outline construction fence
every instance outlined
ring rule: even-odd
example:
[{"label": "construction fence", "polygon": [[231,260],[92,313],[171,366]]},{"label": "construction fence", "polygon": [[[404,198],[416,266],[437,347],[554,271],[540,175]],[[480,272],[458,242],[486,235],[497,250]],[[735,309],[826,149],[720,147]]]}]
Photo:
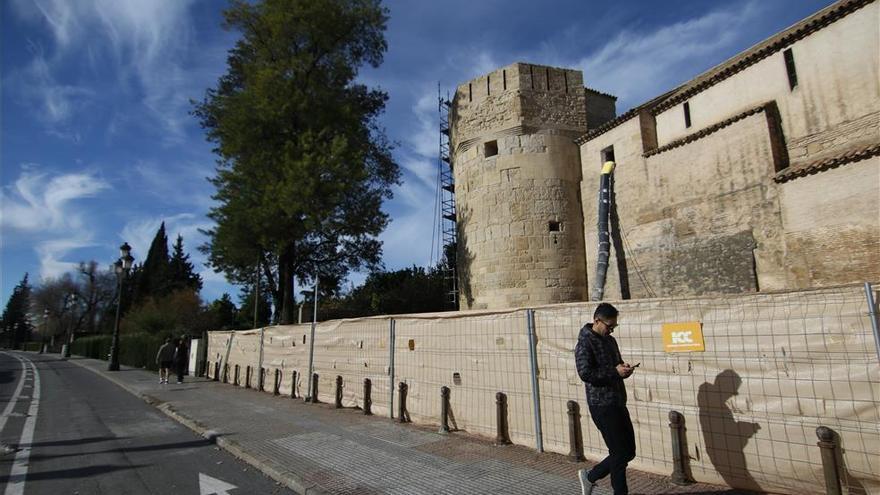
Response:
[{"label": "construction fence", "polygon": [[[626,382],[638,453],[631,467],[660,474],[670,474],[674,467],[669,413],[674,410],[684,417],[683,450],[686,475],[695,480],[747,489],[785,493],[825,493],[825,476],[815,428],[825,426],[837,433],[839,474],[846,493],[880,493],[880,365],[868,294],[877,299],[868,284],[794,292],[745,294],[710,297],[611,301],[621,311],[615,336],[626,362],[642,364]],[[408,384],[406,408],[413,423],[438,424],[441,420],[441,387],[450,387],[450,418],[453,428],[489,437],[496,434],[496,392],[506,393],[510,440],[514,443],[561,454],[571,453],[568,401],[578,402],[585,455],[596,462],[607,454],[602,438],[589,417],[584,388],[575,368],[574,349],[580,328],[591,320],[596,303],[588,302],[499,311],[476,311],[377,317],[323,322],[314,326],[313,372],[319,376],[317,398],[324,403],[334,403],[337,376],[343,377],[342,400],[345,407],[363,407],[363,380],[371,379],[373,414],[397,417],[398,383]],[[251,388],[257,388],[259,370],[265,370],[265,392],[272,392],[276,370],[280,370],[280,395],[308,396],[311,325],[291,325],[236,332],[210,331],[207,368],[211,377],[226,370],[231,384],[236,364],[244,387],[246,367],[252,369]],[[702,331],[704,351],[672,352],[662,335],[664,323],[696,322]]]}]

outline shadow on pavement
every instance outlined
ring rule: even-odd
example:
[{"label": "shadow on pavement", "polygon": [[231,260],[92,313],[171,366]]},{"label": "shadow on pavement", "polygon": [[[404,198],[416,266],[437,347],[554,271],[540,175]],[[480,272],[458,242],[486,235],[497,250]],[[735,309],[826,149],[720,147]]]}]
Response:
[{"label": "shadow on pavement", "polygon": [[32,443],[28,446],[33,447],[59,446],[70,445],[76,445],[106,441],[113,440],[120,440],[130,438],[128,437],[100,436],[98,437],[89,437],[80,439],[38,442]]},{"label": "shadow on pavement", "polygon": [[[40,472],[29,472],[26,478],[28,482],[42,480],[76,478],[84,478],[121,470],[136,469],[146,465],[100,465],[86,467]],[[0,476],[0,483],[7,483],[10,477],[8,476]]]},{"label": "shadow on pavement", "polygon": [[[214,440],[202,439],[192,441],[171,443],[135,447],[117,448],[95,451],[81,452],[58,454],[31,454],[29,458],[33,461],[39,460],[40,461],[57,458],[74,457],[85,455],[96,455],[112,453],[120,453],[141,452],[161,450],[176,449],[180,450],[194,448],[210,446],[214,444]],[[215,437],[223,436],[223,434],[217,434]]]}]

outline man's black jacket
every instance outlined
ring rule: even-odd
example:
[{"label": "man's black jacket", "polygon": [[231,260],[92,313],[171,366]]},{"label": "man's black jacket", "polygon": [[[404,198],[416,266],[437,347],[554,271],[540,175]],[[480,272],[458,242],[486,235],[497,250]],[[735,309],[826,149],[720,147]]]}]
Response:
[{"label": "man's black jacket", "polygon": [[602,336],[592,331],[592,324],[587,324],[580,331],[575,351],[576,367],[581,380],[585,382],[588,405],[597,406],[626,405],[627,396],[623,379],[616,370],[617,365],[623,363],[616,340],[610,335]]}]

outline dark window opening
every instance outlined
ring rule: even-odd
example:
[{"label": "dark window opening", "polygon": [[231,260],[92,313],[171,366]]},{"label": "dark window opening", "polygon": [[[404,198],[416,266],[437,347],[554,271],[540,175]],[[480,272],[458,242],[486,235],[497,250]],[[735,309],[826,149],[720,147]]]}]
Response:
[{"label": "dark window opening", "polygon": [[605,162],[611,161],[615,161],[614,153],[614,149],[613,145],[605,148],[601,150],[600,155],[603,166]]},{"label": "dark window opening", "polygon": [[550,221],[548,224],[548,228],[549,232],[560,232],[561,230],[561,222],[557,221]]},{"label": "dark window opening", "polygon": [[468,87],[469,93],[469,102],[472,102],[472,85],[473,84],[469,83],[469,89]]},{"label": "dark window opening", "polygon": [[498,154],[498,147],[497,140],[492,140],[494,141],[489,141],[485,143],[484,148],[484,156],[488,158],[489,157],[494,156]]},{"label": "dark window opening", "polygon": [[689,102],[685,102],[683,106],[684,110],[685,125],[686,129],[691,127],[691,118],[690,111]]},{"label": "dark window opening", "polygon": [[790,89],[792,90],[796,87],[798,83],[796,70],[792,49],[786,49],[783,53]]},{"label": "dark window opening", "polygon": [[502,83],[503,81],[503,90],[505,90],[507,89],[506,78],[506,70],[503,70],[502,74],[503,78]]}]

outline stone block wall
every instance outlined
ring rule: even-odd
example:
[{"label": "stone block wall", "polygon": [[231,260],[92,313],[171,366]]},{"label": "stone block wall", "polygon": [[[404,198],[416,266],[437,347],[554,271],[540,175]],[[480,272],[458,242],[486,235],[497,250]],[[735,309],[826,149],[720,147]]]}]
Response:
[{"label": "stone block wall", "polygon": [[513,64],[459,86],[454,97],[451,119],[451,135],[458,229],[458,262],[461,307],[471,309],[514,307],[523,305],[584,300],[586,296],[584,273],[582,221],[579,194],[580,170],[577,147],[573,139],[586,130],[586,105],[580,72],[530,64]]}]

